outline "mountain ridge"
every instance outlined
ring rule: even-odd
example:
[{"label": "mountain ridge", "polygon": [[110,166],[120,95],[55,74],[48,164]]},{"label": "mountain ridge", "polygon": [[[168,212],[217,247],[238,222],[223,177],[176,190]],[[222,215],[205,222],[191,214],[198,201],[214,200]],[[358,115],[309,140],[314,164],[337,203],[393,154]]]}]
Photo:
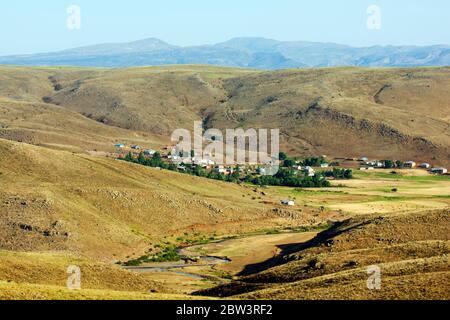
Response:
[{"label": "mountain ridge", "polygon": [[280,41],[272,39],[253,37],[237,37],[224,42],[209,45],[187,46],[178,46],[168,43],[156,38],[150,38],[124,43],[106,43],[80,47],[59,51],[26,55],[0,56],[0,64],[8,64],[30,66],[56,66],[61,65],[95,67],[124,67],[193,64],[201,64],[271,70],[294,68],[350,66],[375,67],[407,67],[430,66],[450,66],[450,46],[446,45],[416,46],[386,46],[354,47],[342,44],[299,41]]}]

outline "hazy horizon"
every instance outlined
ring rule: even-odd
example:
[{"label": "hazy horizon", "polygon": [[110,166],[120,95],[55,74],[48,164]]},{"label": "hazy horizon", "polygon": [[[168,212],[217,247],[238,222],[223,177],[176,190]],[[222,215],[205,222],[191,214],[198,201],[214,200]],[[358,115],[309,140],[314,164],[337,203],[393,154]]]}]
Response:
[{"label": "hazy horizon", "polygon": [[[405,44],[397,45],[399,44],[386,44],[364,45],[358,46],[349,44],[330,41],[326,41],[322,42],[318,41],[294,40],[281,40],[273,38],[262,37],[258,36],[237,36],[232,38],[226,39],[222,41],[213,43],[208,43],[189,45],[182,45],[175,43],[170,42],[156,37],[149,36],[141,39],[133,39],[129,41],[117,42],[113,41],[107,42],[103,42],[91,43],[79,46],[73,47],[62,48],[57,50],[51,51],[41,51],[37,52],[25,53],[12,54],[11,56],[29,55],[50,53],[63,51],[99,45],[125,44],[142,41],[144,40],[155,39],[159,40],[167,44],[182,48],[197,47],[220,44],[231,40],[238,39],[263,39],[284,42],[297,42],[314,43],[333,44],[346,46],[354,48],[358,48],[383,47],[415,47],[438,46],[450,46],[450,44],[444,43],[439,43],[427,45]],[[8,55],[1,55],[4,56],[10,56]]]}]

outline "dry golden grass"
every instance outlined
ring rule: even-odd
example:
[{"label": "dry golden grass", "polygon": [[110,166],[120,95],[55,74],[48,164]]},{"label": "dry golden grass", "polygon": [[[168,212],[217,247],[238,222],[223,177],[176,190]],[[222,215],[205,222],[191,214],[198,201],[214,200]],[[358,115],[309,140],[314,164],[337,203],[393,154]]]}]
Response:
[{"label": "dry golden grass", "polygon": [[[380,264],[379,266],[382,270],[382,285],[380,290],[370,290],[367,286],[368,275],[366,269],[347,271],[280,286],[276,286],[272,289],[265,289],[251,293],[237,296],[241,299],[311,300],[435,300],[450,300],[450,289],[448,285],[448,279],[450,275],[448,268],[449,262],[447,257],[446,260],[427,259],[410,261],[394,264]],[[419,268],[425,264],[426,268]],[[391,268],[396,269],[391,272]]]},{"label": "dry golden grass", "polygon": [[279,187],[270,187],[269,192],[275,197],[284,198],[289,197],[296,200],[298,204],[314,207],[323,207],[328,210],[337,211],[348,216],[372,214],[407,213],[413,213],[426,210],[443,209],[450,207],[450,178],[445,176],[432,176],[425,170],[397,170],[395,175],[391,174],[392,170],[379,169],[372,172],[354,172],[355,179],[342,181],[332,181],[333,187],[317,189],[299,189]]},{"label": "dry golden grass", "polygon": [[197,300],[211,299],[209,298],[202,298],[185,295],[179,295],[151,293],[130,292],[106,290],[95,290],[91,289],[73,290],[69,290],[63,287],[44,285],[23,284],[11,283],[0,281],[0,300]]},{"label": "dry golden grass", "polygon": [[0,137],[13,140],[78,151],[90,150],[110,151],[114,142],[138,143],[147,146],[159,146],[166,142],[175,128],[192,128],[195,120],[206,120],[208,127],[231,128],[239,126],[273,128],[281,128],[283,148],[290,153],[302,155],[363,156],[433,162],[434,165],[449,165],[450,136],[448,114],[450,109],[448,92],[450,68],[380,69],[345,68],[294,70],[267,72],[206,66],[166,66],[162,67],[121,69],[45,68],[0,67]]},{"label": "dry golden grass", "polygon": [[67,282],[68,275],[67,270],[69,266],[78,266],[81,271],[81,285],[83,289],[107,290],[116,291],[130,291],[147,293],[152,292],[161,292],[161,286],[137,274],[126,271],[117,266],[92,261],[85,258],[77,257],[71,254],[62,252],[22,252],[0,251],[0,279],[21,284],[26,283],[40,285],[65,287]]},{"label": "dry golden grass", "polygon": [[[406,171],[394,179],[386,173],[361,173],[348,186],[307,192],[282,188],[271,188],[262,195],[261,190],[147,168],[107,158],[115,143],[137,144],[157,149],[166,144],[173,128],[192,128],[193,120],[205,120],[206,125],[221,128],[248,127],[281,128],[283,148],[291,154],[391,158],[449,165],[449,68],[385,69],[380,70],[351,68],[265,72],[203,66],[174,66],[166,67],[119,69],[0,67],[0,278],[0,299],[166,299],[187,298],[183,295],[148,294],[150,289],[160,292],[188,292],[199,283],[194,282],[179,290],[164,288],[165,277],[156,282],[146,275],[135,275],[115,267],[113,263],[149,254],[162,242],[172,241],[180,236],[202,236],[238,234],[260,230],[320,223],[330,218],[359,215],[326,233],[309,247],[291,238],[264,244],[262,251],[252,250],[252,244],[236,241],[233,248],[215,249],[220,254],[236,255],[232,271],[238,273],[246,263],[261,263],[278,253],[290,262],[207,292],[243,298],[304,299],[330,298],[339,299],[448,299],[449,202],[449,178],[434,178],[415,171]],[[378,263],[384,270],[383,290],[378,292],[365,290],[365,266]],[[84,277],[83,291],[65,290],[66,269],[69,264],[81,265]],[[303,206],[287,210],[271,204],[288,195],[298,197],[297,202]],[[416,211],[431,208],[443,210],[423,214]]]},{"label": "dry golden grass", "polygon": [[171,172],[157,170],[110,159],[70,153],[0,140],[0,180],[3,187],[0,193],[0,248],[7,250],[34,251],[64,250],[102,261],[124,261],[132,257],[142,256],[165,238],[175,238],[185,233],[205,235],[236,234],[249,231],[271,228],[275,225],[294,225],[305,224],[313,218],[306,209],[293,219],[289,214],[274,212],[272,206],[260,203],[252,188],[214,181]]},{"label": "dry golden grass", "polygon": [[[217,296],[230,296],[248,299],[424,299],[437,299],[448,300],[450,296],[448,277],[450,273],[450,227],[449,210],[411,214],[363,217],[356,217],[343,222],[320,234],[317,238],[305,244],[292,245],[297,253],[283,255],[285,263],[257,274],[242,278],[230,284],[203,291],[201,293]],[[381,290],[368,290],[367,285],[368,276],[367,267],[375,264],[381,268],[383,285]]]},{"label": "dry golden grass", "polygon": [[[413,159],[441,164],[449,164],[449,140],[450,134],[447,116],[450,110],[448,87],[450,68],[383,69],[335,68],[331,69],[275,71],[262,74],[253,74],[225,80],[224,87],[232,96],[224,103],[209,109],[214,115],[210,122],[213,127],[231,127],[241,125],[252,127],[265,127],[282,128],[284,149],[290,153],[299,154],[308,156],[312,154],[347,157],[360,157],[364,155],[377,159]],[[386,86],[390,88],[377,95],[381,88]]]}]

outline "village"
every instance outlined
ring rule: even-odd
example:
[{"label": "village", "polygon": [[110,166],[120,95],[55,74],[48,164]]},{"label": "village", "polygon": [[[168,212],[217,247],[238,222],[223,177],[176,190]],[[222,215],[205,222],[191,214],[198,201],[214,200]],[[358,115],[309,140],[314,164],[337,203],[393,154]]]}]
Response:
[{"label": "village", "polygon": [[[367,157],[363,156],[359,158],[347,157],[339,157],[330,159],[325,155],[318,157],[314,157],[301,159],[295,158],[289,158],[285,153],[280,153],[280,160],[284,165],[283,167],[292,169],[297,174],[303,173],[311,177],[315,176],[317,171],[325,171],[329,168],[334,168],[338,167],[364,171],[369,171],[379,169],[420,169],[425,170],[434,175],[449,175],[447,168],[441,167],[435,167],[428,163],[418,163],[412,160],[405,161],[397,160],[372,160]],[[158,153],[167,165],[176,163],[178,171],[186,171],[194,166],[198,166],[207,171],[212,171],[226,176],[231,175],[237,170],[244,174],[267,175],[267,168],[256,163],[249,163],[245,165],[239,165],[229,166],[217,164],[206,155],[205,158],[201,157],[197,157],[193,150],[190,156],[184,158],[182,154],[178,155],[172,155],[173,146],[167,146],[159,151],[151,149],[145,149],[138,145],[115,144],[117,157],[125,157],[128,152],[136,157],[142,154],[146,157],[152,157]]]},{"label": "village", "polygon": [[[237,183],[249,183],[260,187],[271,186],[297,187],[304,188],[316,188],[331,187],[331,180],[346,180],[353,179],[353,170],[368,171],[392,169],[392,173],[396,174],[396,170],[422,170],[427,172],[431,175],[449,175],[447,168],[435,167],[428,163],[420,163],[410,160],[404,162],[399,160],[372,160],[365,156],[358,158],[330,158],[325,155],[307,158],[290,157],[281,151],[279,155],[279,166],[273,175],[269,172],[274,168],[254,163],[249,163],[245,165],[229,165],[217,164],[206,155],[205,158],[197,156],[194,150],[189,155],[173,152],[174,147],[166,146],[160,151],[142,148],[138,145],[132,145],[128,147],[124,144],[115,144],[118,153],[114,154],[117,159],[152,167],[159,170],[164,169],[181,173],[189,174],[205,178]],[[284,206],[296,206],[295,200],[290,199],[283,199],[279,203]]]}]

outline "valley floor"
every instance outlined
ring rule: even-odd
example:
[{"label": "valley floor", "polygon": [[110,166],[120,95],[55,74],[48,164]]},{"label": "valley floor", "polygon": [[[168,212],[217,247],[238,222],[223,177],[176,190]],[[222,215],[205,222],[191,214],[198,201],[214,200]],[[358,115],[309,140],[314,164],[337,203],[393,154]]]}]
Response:
[{"label": "valley floor", "polygon": [[[271,187],[265,188],[214,181],[166,171],[162,171],[100,157],[54,150],[0,139],[0,177],[3,187],[0,192],[0,299],[193,299],[222,298],[245,299],[450,299],[449,273],[450,209],[450,179],[446,176],[423,175],[416,170],[357,172],[354,180],[334,181],[332,188],[312,189]],[[169,260],[158,263],[145,263],[128,270],[122,267],[124,262],[139,261],[139,257],[161,257],[161,251],[176,255],[176,247],[179,255],[189,258],[182,262]],[[378,265],[382,271],[383,290],[378,291],[367,290],[367,266]],[[82,290],[67,290],[67,266],[79,266],[82,273]],[[296,207],[281,206],[280,199],[295,199]]]}]

